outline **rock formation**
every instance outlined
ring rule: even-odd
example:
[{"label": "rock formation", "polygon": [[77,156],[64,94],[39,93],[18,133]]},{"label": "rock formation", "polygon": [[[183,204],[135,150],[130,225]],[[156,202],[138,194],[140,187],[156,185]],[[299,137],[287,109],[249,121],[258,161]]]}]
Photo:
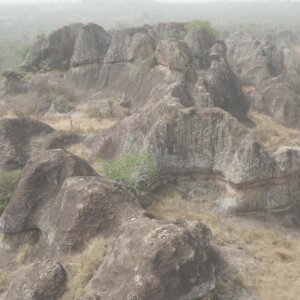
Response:
[{"label": "rock formation", "polygon": [[[169,224],[153,219],[143,210],[135,197],[121,185],[97,176],[91,168],[81,159],[61,150],[54,150],[43,153],[33,161],[29,161],[23,171],[21,179],[14,195],[0,219],[0,232],[12,236],[34,230],[39,230],[38,249],[41,257],[58,257],[83,250],[87,241],[100,234],[110,238],[108,254],[87,287],[87,291],[83,299],[94,297],[109,299],[136,299],[197,299],[209,293],[215,286],[214,268],[210,256],[210,244],[211,234],[208,228],[198,222],[178,222]],[[64,286],[65,274],[61,266],[53,262],[43,262],[29,267],[11,283],[5,299],[27,299],[29,292],[31,299],[58,299]],[[35,286],[27,280],[34,272]]]},{"label": "rock formation", "polygon": [[59,299],[62,294],[64,293],[66,280],[66,273],[61,265],[53,261],[41,261],[43,262],[33,264],[25,268],[22,272],[17,275],[11,283],[3,299],[8,300],[18,300],[22,299],[35,300],[40,300],[45,299],[54,300]]},{"label": "rock formation", "polygon": [[45,124],[41,122],[28,119],[2,119],[0,122],[0,169],[11,170],[19,169],[23,167],[27,161],[36,151],[40,151],[42,149],[47,149],[62,148],[73,143],[78,142],[79,138],[78,134],[66,133],[62,131],[57,131]]},{"label": "rock formation", "polygon": [[250,96],[250,102],[252,107],[269,115],[279,122],[287,126],[299,128],[299,119],[296,112],[299,110],[300,94],[298,89],[299,75],[300,55],[294,50],[297,42],[291,31],[275,30],[270,31],[253,33],[236,33],[229,37],[226,41],[228,48],[228,56],[231,63],[243,82],[244,88]]}]

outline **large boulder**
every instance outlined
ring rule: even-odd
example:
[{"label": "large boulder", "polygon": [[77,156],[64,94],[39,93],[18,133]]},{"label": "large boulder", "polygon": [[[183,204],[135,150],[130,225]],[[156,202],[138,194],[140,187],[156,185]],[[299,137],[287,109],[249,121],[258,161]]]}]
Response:
[{"label": "large boulder", "polygon": [[57,300],[61,297],[64,292],[67,279],[66,273],[63,267],[59,264],[50,260],[32,264],[28,266],[24,269],[17,273],[17,274],[9,286],[7,292],[5,292],[4,300]]},{"label": "large boulder", "polygon": [[111,39],[110,35],[101,27],[95,24],[89,24],[82,27],[77,36],[75,44],[74,51],[71,61],[71,66],[76,67],[89,64],[96,64],[94,63],[102,64],[107,51],[110,45]]},{"label": "large boulder", "polygon": [[81,30],[82,26],[81,24],[71,24],[53,32],[49,35],[45,37],[41,37],[30,49],[22,65],[23,68],[30,71],[44,70],[47,71],[54,69],[63,70],[67,70],[70,65],[71,58],[73,55],[75,43],[79,31]]},{"label": "large boulder", "polygon": [[62,148],[70,144],[78,142],[79,138],[77,134],[54,130],[53,128],[41,122],[25,118],[23,119],[4,119],[0,120],[0,169],[13,170],[22,168],[30,157],[39,150],[44,149]]},{"label": "large boulder", "polygon": [[175,300],[186,299],[195,300],[207,295],[215,287],[215,283],[213,262],[210,256],[211,250],[209,244],[211,234],[208,228],[197,222],[181,222],[166,224],[145,217],[143,218],[132,218],[123,223],[120,228],[121,234],[108,249],[106,258],[87,287],[87,292],[83,300],[96,299],[118,300],[125,299],[138,299]]},{"label": "large boulder", "polygon": [[51,205],[61,188],[65,180],[70,177],[77,176],[96,176],[95,172],[87,163],[87,162],[76,156],[63,150],[51,150],[42,152],[33,160],[29,160],[23,170],[20,181],[14,194],[8,205],[5,209],[0,219],[0,232],[9,234],[20,233],[38,229],[43,221],[42,217],[44,209],[47,205]]},{"label": "large boulder", "polygon": [[191,54],[188,47],[185,43],[174,38],[168,38],[159,41],[157,47],[155,55],[157,60],[158,64],[168,67],[171,70],[186,72],[191,62]]},{"label": "large boulder", "polygon": [[111,64],[127,62],[132,62],[138,59],[144,60],[148,58],[153,54],[155,45],[153,40],[146,29],[142,28],[132,28],[116,31],[113,35],[110,47],[105,58],[104,63],[109,63]]},{"label": "large boulder", "polygon": [[30,141],[33,137],[41,135],[45,135],[53,132],[54,130],[49,126],[40,122],[31,120],[23,119],[2,119],[0,122],[0,167],[3,169],[16,169],[21,168],[25,164],[29,157],[29,145]]},{"label": "large boulder", "polygon": [[51,206],[45,202],[38,225],[47,241],[48,255],[57,255],[81,251],[87,242],[92,238],[98,235],[112,236],[116,234],[118,227],[129,219],[142,214],[143,212],[136,198],[128,191],[118,183],[112,182],[98,176],[90,176],[86,177],[73,177],[66,179],[59,192],[56,197],[51,199]]}]

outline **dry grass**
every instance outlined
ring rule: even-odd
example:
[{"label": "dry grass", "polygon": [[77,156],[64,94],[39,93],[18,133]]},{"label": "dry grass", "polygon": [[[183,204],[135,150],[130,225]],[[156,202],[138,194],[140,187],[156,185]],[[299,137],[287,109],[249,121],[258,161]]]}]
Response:
[{"label": "dry grass", "polygon": [[29,243],[27,244],[26,244],[22,247],[21,248],[18,253],[16,257],[16,259],[17,263],[21,264],[25,264],[28,261],[34,250],[34,245]]},{"label": "dry grass", "polygon": [[6,272],[1,272],[0,275],[0,296],[3,291],[4,291],[9,280],[9,274]]},{"label": "dry grass", "polygon": [[249,95],[255,90],[255,86],[252,84],[246,84],[242,85],[242,90],[245,95]]},{"label": "dry grass", "polygon": [[250,130],[257,140],[265,145],[270,151],[278,149],[281,146],[300,146],[300,138],[299,131],[291,128],[286,127],[276,122],[270,117],[266,115],[253,110],[249,114],[250,118],[256,123],[257,127]]},{"label": "dry grass", "polygon": [[90,148],[89,148],[83,143],[77,143],[79,144],[74,144],[68,147],[67,150],[68,151],[84,159],[88,159],[91,153],[92,152]]},{"label": "dry grass", "polygon": [[75,115],[71,117],[72,123],[72,127],[71,124],[70,118],[66,115],[53,114],[53,115],[42,118],[41,121],[49,125],[55,129],[59,130],[72,131],[79,133],[95,133],[99,132],[104,129],[112,127],[116,121],[111,119],[101,119],[91,118],[83,114]]},{"label": "dry grass", "polygon": [[62,299],[63,300],[78,300],[81,298],[85,291],[86,286],[93,276],[103,261],[106,254],[106,246],[104,240],[101,238],[95,238],[88,244],[85,250],[81,253],[77,255],[66,258],[64,263],[62,263],[66,269],[68,273],[68,279],[67,290]]},{"label": "dry grass", "polygon": [[[257,263],[256,269],[253,274],[238,274],[237,277],[239,284],[244,285],[254,290],[260,295],[263,300],[294,300],[299,299],[300,289],[300,239],[275,229],[261,226],[250,226],[233,218],[229,218],[215,213],[205,213],[196,210],[194,203],[182,201],[181,196],[175,190],[171,190],[155,196],[157,201],[148,208],[150,212],[159,218],[171,220],[180,218],[194,220],[199,220],[208,225],[212,230],[214,243],[220,246],[229,245],[235,245],[242,250],[248,255],[254,258]],[[225,290],[230,288],[230,284],[221,282],[220,288]]]}]

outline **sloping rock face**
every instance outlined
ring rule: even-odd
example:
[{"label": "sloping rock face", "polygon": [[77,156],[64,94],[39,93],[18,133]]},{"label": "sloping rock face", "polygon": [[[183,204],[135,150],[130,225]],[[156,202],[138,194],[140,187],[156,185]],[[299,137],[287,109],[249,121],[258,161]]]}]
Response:
[{"label": "sloping rock face", "polygon": [[51,199],[52,205],[49,209],[44,203],[44,209],[41,216],[41,222],[39,222],[39,228],[47,238],[48,252],[54,255],[69,253],[82,250],[88,240],[100,234],[107,236],[114,236],[121,224],[131,218],[137,217],[143,213],[138,202],[133,196],[119,184],[110,182],[98,176],[91,176],[87,177],[73,177],[66,179],[59,192],[56,196]]},{"label": "sloping rock face", "polygon": [[70,61],[73,54],[76,38],[82,26],[81,24],[71,24],[73,25],[66,26],[52,33],[48,37],[43,37],[33,45],[33,46],[29,51],[22,65],[23,68],[27,70],[34,71],[41,69],[44,69],[45,71],[53,69],[66,70],[70,65]]},{"label": "sloping rock face", "polygon": [[137,59],[145,59],[152,55],[154,51],[154,41],[149,35],[147,30],[142,28],[134,28],[130,29],[127,29],[115,32],[112,38],[111,46],[108,51],[104,61],[106,63],[114,63],[131,62]]},{"label": "sloping rock face", "polygon": [[29,266],[14,278],[8,289],[4,297],[5,300],[45,300],[43,299],[51,300],[55,300],[60,298],[64,292],[66,280],[67,280],[65,271],[61,265],[53,261],[44,261],[39,263],[35,263]]},{"label": "sloping rock face", "polygon": [[159,300],[200,299],[214,289],[214,271],[207,252],[209,246],[210,234],[209,230],[197,222],[180,222],[173,224],[161,224],[154,220],[143,218],[141,219],[131,219],[123,223],[120,229],[122,233],[108,251],[108,255],[89,284],[87,293],[83,298],[84,300],[93,299],[131,299],[155,299]]},{"label": "sloping rock face", "polygon": [[83,65],[98,63],[100,64],[103,63],[104,58],[108,49],[110,45],[111,39],[110,35],[101,27],[95,24],[88,24],[90,25],[83,26],[79,32],[78,36],[77,36],[75,44],[74,51],[71,61],[71,67],[77,67]]},{"label": "sloping rock face", "polygon": [[111,41],[111,36],[101,27],[95,24],[90,24],[83,26],[79,32],[75,43],[73,55],[71,59],[71,67],[65,77],[66,81],[71,83],[75,86],[83,88],[93,88],[96,84],[99,72],[101,68],[107,51],[110,45]]},{"label": "sloping rock face", "polygon": [[[212,253],[210,246],[211,232],[207,227],[196,221],[188,222],[179,221],[169,224],[154,219],[143,210],[135,196],[119,184],[100,177],[81,159],[64,151],[55,150],[42,153],[35,161],[29,161],[23,171],[22,177],[15,193],[0,220],[1,232],[12,236],[34,229],[40,232],[37,248],[42,256],[57,258],[84,249],[85,244],[92,238],[99,235],[107,238],[108,253],[103,262],[87,286],[83,299],[162,299],[198,299],[208,294],[215,286],[215,280]],[[10,284],[5,299],[60,299],[67,276],[61,266],[54,262],[47,261],[31,265]]]},{"label": "sloping rock face", "polygon": [[251,99],[251,106],[258,110],[270,115],[276,120],[284,125],[299,128],[299,119],[295,112],[299,110],[300,100],[300,94],[298,89],[300,77],[299,69],[300,61],[300,56],[295,50],[297,43],[296,39],[290,31],[271,30],[271,31],[249,34],[241,33],[237,33],[225,40],[228,47],[228,57],[234,69],[241,78],[244,83],[244,87]]},{"label": "sloping rock face", "polygon": [[13,170],[22,168],[30,157],[36,152],[36,148],[45,149],[62,148],[70,144],[78,142],[79,136],[72,133],[65,133],[61,131],[57,131],[45,124],[41,122],[28,119],[2,119],[0,122],[0,169],[9,170]]},{"label": "sloping rock face", "polygon": [[53,201],[60,189],[65,179],[69,177],[78,176],[90,176],[95,175],[94,170],[83,160],[63,150],[53,150],[40,153],[34,160],[29,160],[24,169],[17,188],[11,200],[0,218],[0,230],[4,233],[19,233],[39,228],[42,221],[41,216],[45,206]]},{"label": "sloping rock face", "polygon": [[211,62],[210,68],[204,84],[209,92],[215,106],[222,108],[226,111],[230,112],[234,116],[239,119],[243,119],[247,114],[249,108],[247,100],[245,96],[241,90],[238,79],[234,74],[229,66],[227,61],[226,54],[227,49],[224,42],[217,42],[210,50],[210,55],[209,55]]}]

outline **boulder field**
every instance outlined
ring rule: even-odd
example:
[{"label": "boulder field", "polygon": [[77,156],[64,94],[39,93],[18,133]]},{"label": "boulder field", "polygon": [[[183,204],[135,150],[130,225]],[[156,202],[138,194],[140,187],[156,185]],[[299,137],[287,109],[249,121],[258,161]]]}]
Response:
[{"label": "boulder field", "polygon": [[[36,77],[42,73],[46,76],[59,71],[62,84],[83,90],[89,96],[96,92],[110,92],[122,94],[128,101],[128,112],[112,127],[86,137],[58,131],[40,122],[26,119],[0,119],[0,168],[4,170],[23,169],[18,186],[0,218],[1,248],[12,251],[29,242],[34,233],[35,239],[33,262],[17,274],[3,294],[4,299],[59,299],[65,292],[69,274],[60,262],[66,256],[83,252],[89,242],[99,236],[106,240],[106,254],[101,264],[85,284],[82,300],[153,300],[196,300],[213,299],[210,292],[215,288],[215,273],[218,263],[217,254],[210,243],[211,231],[199,221],[179,220],[168,222],[156,219],[141,206],[139,199],[122,185],[99,176],[89,163],[102,159],[114,159],[141,150],[150,154],[159,170],[155,185],[161,185],[171,179],[191,176],[194,186],[206,182],[218,187],[217,201],[222,209],[235,213],[279,214],[290,225],[300,225],[300,148],[290,143],[270,150],[253,135],[252,131],[257,125],[250,117],[249,110],[255,110],[272,117],[275,122],[299,129],[299,93],[295,80],[299,74],[297,43],[292,33],[275,31],[257,34],[231,34],[226,41],[219,40],[211,28],[178,23],[163,23],[153,26],[107,31],[95,24],[71,24],[55,31],[36,42],[29,51],[22,66],[32,73],[21,78],[28,91],[34,89]],[[89,162],[61,148],[80,140],[87,147],[93,150]],[[36,284],[32,285],[32,278],[36,278]]]}]

